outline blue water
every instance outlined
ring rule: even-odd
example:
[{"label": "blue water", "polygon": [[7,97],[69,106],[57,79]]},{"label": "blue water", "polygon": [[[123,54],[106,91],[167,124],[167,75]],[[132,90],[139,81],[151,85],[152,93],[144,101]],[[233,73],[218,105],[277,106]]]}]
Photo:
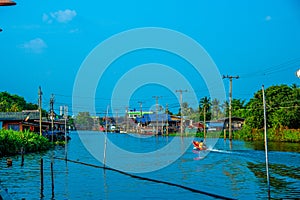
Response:
[{"label": "blue water", "polygon": [[[87,166],[58,159],[53,159],[54,165],[54,197],[52,193],[50,166],[52,156],[60,158],[65,158],[65,147],[57,147],[53,150],[38,154],[26,154],[24,166],[21,166],[21,156],[13,156],[13,167],[7,167],[5,158],[0,159],[0,184],[3,188],[7,188],[10,195],[13,199],[154,199],[214,199],[213,197],[189,191],[175,186],[138,179],[113,171]],[[179,151],[183,153],[180,157],[161,169],[144,173],[130,173],[140,176],[181,185],[208,193],[236,199],[267,199],[267,188],[264,151],[258,149],[256,144],[239,141],[233,141],[231,146],[228,141],[220,139],[215,145],[211,147],[209,153],[193,151],[192,145],[185,149],[179,145],[177,148],[170,148],[164,154],[172,155]],[[269,166],[272,198],[300,198],[300,152],[287,152],[272,150],[269,154]],[[110,141],[128,152],[141,153],[148,153],[161,148],[174,141],[174,137],[141,137],[124,134],[116,134],[110,133],[108,137]],[[84,145],[76,132],[71,132],[72,138],[67,147],[67,157],[71,160],[102,166],[102,163],[91,155]],[[103,150],[103,143],[97,143],[97,138],[104,133],[96,132],[85,132],[85,144],[92,145],[97,149]],[[118,159],[122,160],[123,154],[116,152],[110,152],[111,146],[107,144],[107,162]],[[44,187],[41,191],[40,172],[40,158],[44,159]],[[131,164],[131,160],[126,158],[128,162],[126,166],[146,166],[142,159]],[[157,158],[153,164],[160,165],[161,159]],[[296,144],[286,144],[287,146]]]}]

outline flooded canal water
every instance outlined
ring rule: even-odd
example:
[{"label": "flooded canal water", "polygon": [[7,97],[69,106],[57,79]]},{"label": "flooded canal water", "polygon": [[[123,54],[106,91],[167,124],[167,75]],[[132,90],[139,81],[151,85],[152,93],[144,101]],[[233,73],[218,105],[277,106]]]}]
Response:
[{"label": "flooded canal water", "polygon": [[[71,132],[72,138],[67,147],[67,158],[76,162],[67,162],[58,158],[65,158],[65,148],[61,147],[39,154],[25,154],[25,164],[21,167],[21,156],[12,156],[13,166],[7,167],[6,158],[0,158],[0,186],[8,190],[9,195],[14,199],[155,199],[215,199],[214,194],[224,198],[241,199],[266,199],[268,194],[267,189],[265,162],[265,154],[263,148],[263,142],[250,143],[242,141],[233,141],[231,145],[226,141],[219,139],[206,156],[196,151],[190,146],[186,149],[170,148],[165,153],[169,155],[177,151],[183,151],[181,155],[173,162],[157,170],[138,173],[131,172],[129,173],[146,179],[142,179],[115,171],[79,164],[79,162],[99,166],[104,166],[85,147],[77,132]],[[271,197],[276,199],[283,198],[300,198],[300,144],[282,143],[270,143],[269,150],[269,166],[271,190]],[[124,134],[109,133],[107,138],[128,151],[148,152],[161,148],[172,141],[175,137],[141,137]],[[104,145],[91,142],[104,133],[98,132],[84,132],[86,138],[92,138],[90,144],[102,149]],[[54,154],[54,190],[52,190],[50,165],[52,156]],[[40,161],[42,157],[44,161],[44,185],[41,190]],[[117,152],[110,154],[108,150],[107,159],[108,163],[113,159],[121,159],[122,154]],[[143,160],[128,164],[133,166],[143,166]],[[158,166],[162,159],[156,159]]]}]

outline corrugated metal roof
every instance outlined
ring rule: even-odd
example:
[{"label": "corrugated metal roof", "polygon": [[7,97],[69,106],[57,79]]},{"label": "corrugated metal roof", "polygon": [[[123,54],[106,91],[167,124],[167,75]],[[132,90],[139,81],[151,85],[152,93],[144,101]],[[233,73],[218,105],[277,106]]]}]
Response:
[{"label": "corrugated metal roof", "polygon": [[39,119],[39,112],[35,111],[27,111],[23,112],[0,112],[0,121],[22,121],[27,119],[28,120],[32,120]]},{"label": "corrugated metal roof", "polygon": [[156,121],[156,120],[161,122],[162,121],[171,121],[170,115],[166,114],[145,114],[141,117],[143,118],[137,117],[136,120],[137,122],[141,122],[143,123]]}]

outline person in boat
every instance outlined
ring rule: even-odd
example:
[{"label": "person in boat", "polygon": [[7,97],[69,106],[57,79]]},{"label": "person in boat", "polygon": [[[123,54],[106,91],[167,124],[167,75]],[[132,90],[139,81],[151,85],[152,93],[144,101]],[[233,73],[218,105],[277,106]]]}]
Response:
[{"label": "person in boat", "polygon": [[204,140],[201,140],[198,145],[199,148],[201,149],[206,148],[206,146],[203,141]]}]

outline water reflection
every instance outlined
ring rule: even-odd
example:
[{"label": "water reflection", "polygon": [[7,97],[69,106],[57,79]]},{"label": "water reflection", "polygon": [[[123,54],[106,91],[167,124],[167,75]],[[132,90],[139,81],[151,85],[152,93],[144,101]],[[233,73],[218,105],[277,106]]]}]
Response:
[{"label": "water reflection", "polygon": [[[5,158],[0,159],[0,179],[2,187],[7,188],[14,199],[39,199],[40,191],[40,158],[44,157],[44,169],[45,183],[43,193],[45,195],[44,199],[91,199],[104,199],[129,198],[140,199],[144,198],[177,199],[210,199],[206,196],[192,193],[181,189],[134,179],[115,172],[103,170],[55,159],[54,166],[54,177],[55,187],[54,194],[52,194],[50,164],[55,153],[55,157],[64,158],[65,152],[64,147],[56,147],[53,151],[45,152],[41,154],[26,154],[23,168],[21,165],[21,156],[12,157],[14,165],[8,169]],[[141,174],[141,176],[183,185],[192,188],[239,199],[262,199],[266,197],[266,181],[264,151],[258,151],[260,144],[246,143],[242,141],[233,141],[230,145],[229,140],[225,141],[222,139],[214,146],[212,151],[204,156],[193,152],[192,146],[185,151],[182,145],[181,138],[176,147],[168,149],[163,153],[172,154],[184,151],[183,155],[173,163],[158,171]],[[287,198],[300,197],[300,153],[274,151],[269,153],[270,161],[270,169],[272,192],[272,198]],[[145,152],[162,147],[175,139],[171,137],[139,138],[121,134],[110,134],[110,139],[127,148],[136,152]],[[76,133],[68,145],[68,159],[87,163],[99,166],[103,165],[87,152]],[[101,133],[88,132],[87,138]],[[118,159],[119,152],[115,152],[112,159]],[[193,160],[197,156],[205,158],[198,160]],[[131,164],[143,166],[141,162]]]},{"label": "water reflection", "polygon": [[[268,150],[271,151],[291,152],[300,152],[300,147],[299,143],[295,143],[281,142],[268,142]],[[253,142],[247,142],[245,143],[248,148],[256,150],[263,150],[265,149],[263,141],[257,141]]]},{"label": "water reflection", "polygon": [[[293,167],[281,164],[269,164],[270,180],[271,190],[271,194],[275,194],[279,196],[279,198],[287,198],[291,197],[290,193],[292,192],[294,196],[291,196],[294,197],[300,197],[300,191],[298,187],[297,189],[297,183],[295,187],[295,183],[299,182],[298,183],[299,187],[300,175],[299,166],[295,167]],[[260,181],[262,188],[267,188],[267,184],[265,163],[259,163],[247,162],[248,166],[247,166]]]}]

